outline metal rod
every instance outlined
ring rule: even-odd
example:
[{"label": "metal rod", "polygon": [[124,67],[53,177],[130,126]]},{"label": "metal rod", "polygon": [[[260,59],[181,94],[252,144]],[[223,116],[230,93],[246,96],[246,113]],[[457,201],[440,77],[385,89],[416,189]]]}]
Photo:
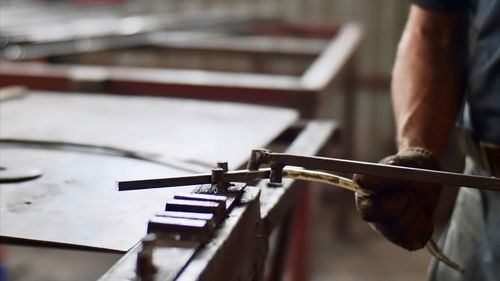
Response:
[{"label": "metal rod", "polygon": [[192,185],[210,183],[211,181],[211,174],[202,174],[198,175],[167,178],[152,179],[142,180],[126,181],[122,181],[118,182],[118,191],[136,190],[143,189],[158,188],[179,186]]},{"label": "metal rod", "polygon": [[[500,179],[492,177],[473,176],[455,173],[381,164],[332,158],[303,156],[278,153],[266,153],[263,161],[257,161],[259,165],[272,162],[280,166],[300,166],[309,169],[334,171],[346,173],[356,173],[409,181],[423,182],[456,186],[463,186],[481,189],[500,191]],[[118,187],[119,191],[182,186],[212,183],[212,175],[208,173],[188,176],[119,182]],[[314,171],[287,168],[282,170],[282,177],[303,180],[323,182],[363,194],[369,193],[348,179],[342,178],[331,174]],[[247,182],[271,177],[271,168],[255,170],[244,170],[228,171],[222,175],[225,182]]]},{"label": "metal rod", "polygon": [[280,153],[266,153],[268,157],[264,157],[268,163],[275,162],[283,165],[300,166],[309,169],[334,171],[345,173],[353,173],[398,179],[402,180],[458,186],[472,187],[473,188],[500,191],[500,179],[492,177],[487,177],[467,175],[456,173],[415,168],[389,165],[349,160],[321,157],[302,156]]},{"label": "metal rod", "polygon": [[[118,190],[121,191],[157,188],[193,185],[212,183],[212,175],[207,173],[208,174],[202,174],[186,176],[166,178],[152,179],[143,180],[125,181],[118,182]],[[224,180],[230,182],[246,182],[259,179],[268,178],[270,173],[270,169],[261,169],[259,170],[241,170],[229,171],[224,174]]]}]

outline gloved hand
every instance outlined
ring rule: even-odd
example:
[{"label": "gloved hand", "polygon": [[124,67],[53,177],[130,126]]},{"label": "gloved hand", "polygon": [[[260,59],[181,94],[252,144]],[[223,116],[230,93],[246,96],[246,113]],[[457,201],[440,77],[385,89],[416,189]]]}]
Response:
[{"label": "gloved hand", "polygon": [[[414,182],[356,174],[353,180],[363,188],[373,192],[371,196],[363,196],[356,194],[356,207],[365,221],[372,222],[372,226],[389,240],[394,243],[409,250],[421,249],[431,237],[433,230],[433,214],[439,199],[441,185]],[[440,165],[437,159],[426,149],[416,147],[403,150],[397,154],[382,159],[380,163],[392,165],[438,170]]]}]

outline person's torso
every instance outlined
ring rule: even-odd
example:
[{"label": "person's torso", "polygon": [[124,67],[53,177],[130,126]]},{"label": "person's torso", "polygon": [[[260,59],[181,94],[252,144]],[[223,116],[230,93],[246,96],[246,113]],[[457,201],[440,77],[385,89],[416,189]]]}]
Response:
[{"label": "person's torso", "polygon": [[473,134],[480,140],[493,143],[500,144],[500,0],[470,0],[473,11],[472,28],[473,26],[475,37],[475,42],[471,49],[471,59],[468,71],[467,89],[466,98],[470,111],[470,126]]}]

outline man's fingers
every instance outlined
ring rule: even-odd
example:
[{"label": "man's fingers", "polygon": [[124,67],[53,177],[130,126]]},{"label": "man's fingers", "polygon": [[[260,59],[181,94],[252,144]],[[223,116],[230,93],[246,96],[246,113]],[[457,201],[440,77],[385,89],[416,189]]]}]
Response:
[{"label": "man's fingers", "polygon": [[363,188],[373,192],[376,193],[381,193],[385,192],[388,188],[388,183],[392,183],[396,182],[396,180],[390,179],[374,176],[370,176],[358,174],[354,174],[353,177],[353,181]]},{"label": "man's fingers", "polygon": [[400,217],[407,206],[408,200],[408,192],[400,190],[393,190],[391,191],[387,191],[380,195],[370,196],[362,196],[356,193],[356,206],[361,215],[362,219],[366,221],[383,222],[391,222]]},{"label": "man's fingers", "polygon": [[430,216],[423,210],[424,206],[420,205],[418,210],[412,207],[414,211],[413,218],[407,221],[402,220],[392,224],[374,223],[375,228],[392,242],[408,250],[416,250],[424,247],[426,243],[432,234],[433,230],[433,218]]}]

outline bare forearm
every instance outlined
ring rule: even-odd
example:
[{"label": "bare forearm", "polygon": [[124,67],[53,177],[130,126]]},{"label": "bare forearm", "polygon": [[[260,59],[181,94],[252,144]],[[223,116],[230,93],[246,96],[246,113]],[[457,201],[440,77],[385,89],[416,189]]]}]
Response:
[{"label": "bare forearm", "polygon": [[[383,164],[429,169],[439,169],[439,162],[434,156],[441,157],[459,108],[465,68],[467,33],[467,15],[463,13],[451,13],[447,14],[430,12],[412,5],[409,20],[399,47],[393,74],[392,95],[396,122],[398,153],[380,160]],[[364,175],[355,175],[354,180],[365,189],[370,190],[374,193],[368,196],[356,195],[356,206],[364,219],[373,223],[374,227],[390,241],[409,250],[421,249],[431,237],[433,230],[433,213],[438,203],[441,186],[408,181],[397,181],[380,177]]]},{"label": "bare forearm", "polygon": [[459,108],[461,93],[463,85],[464,63],[466,58],[467,24],[467,14],[437,14],[414,6],[411,11],[409,20],[400,43],[393,72],[392,95],[397,134],[397,145],[399,150],[416,146],[424,147],[430,150],[438,157],[442,155]]}]

